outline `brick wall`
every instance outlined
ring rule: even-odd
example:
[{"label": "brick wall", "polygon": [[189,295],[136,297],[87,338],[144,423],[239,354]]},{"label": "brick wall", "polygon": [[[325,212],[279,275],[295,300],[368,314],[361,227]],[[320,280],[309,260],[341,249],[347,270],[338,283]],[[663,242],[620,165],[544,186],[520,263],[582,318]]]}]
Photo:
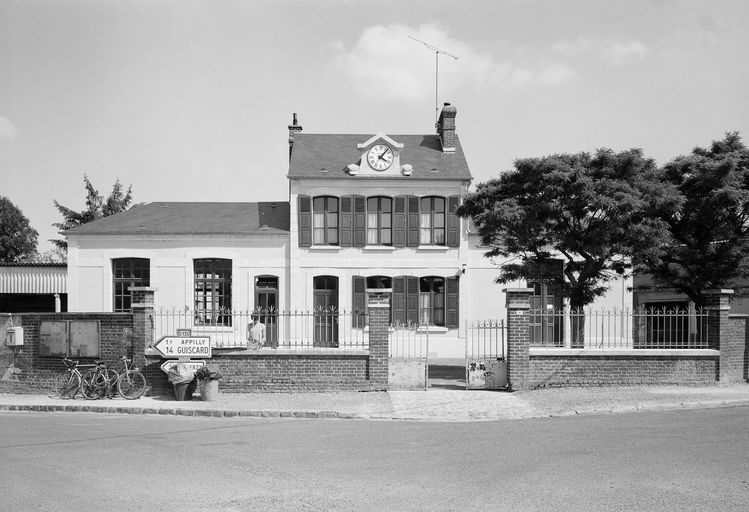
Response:
[{"label": "brick wall", "polygon": [[[219,389],[223,392],[256,392],[369,391],[379,389],[376,380],[371,379],[370,357],[365,354],[358,355],[314,354],[293,355],[278,353],[216,355],[205,362],[218,367],[224,376],[219,382]],[[155,394],[167,394],[172,392],[172,386],[168,381],[166,374],[159,368],[164,359],[147,356],[145,369],[146,377],[153,388]]]},{"label": "brick wall", "polygon": [[22,314],[12,314],[14,325],[24,327],[24,345],[16,348],[3,347],[1,355],[4,363],[12,363],[22,370],[17,381],[0,383],[0,391],[27,392],[52,391],[55,377],[66,370],[60,356],[43,356],[39,354],[39,326],[42,321],[62,321],[75,320],[100,321],[100,357],[77,358],[81,364],[89,364],[96,360],[103,360],[114,364],[127,348],[135,342],[132,333],[132,315],[128,313],[24,313]]},{"label": "brick wall", "polygon": [[576,386],[638,385],[651,384],[706,385],[716,383],[718,379],[718,356],[710,357],[686,356],[653,356],[649,355],[627,356],[538,356],[530,355],[530,374],[526,382],[529,388]]}]

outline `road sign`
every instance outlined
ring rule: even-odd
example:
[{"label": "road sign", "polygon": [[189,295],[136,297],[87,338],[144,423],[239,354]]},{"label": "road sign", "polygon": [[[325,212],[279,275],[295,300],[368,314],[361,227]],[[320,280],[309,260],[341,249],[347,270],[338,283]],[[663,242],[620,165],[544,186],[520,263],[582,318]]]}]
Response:
[{"label": "road sign", "polygon": [[164,358],[211,358],[211,350],[210,337],[206,336],[192,336],[188,337],[176,336],[164,336],[153,346]]},{"label": "road sign", "polygon": [[205,365],[205,361],[188,361],[170,360],[164,362],[160,367],[163,372],[168,373],[170,369],[178,364],[185,364],[191,371],[195,372],[201,367]]}]

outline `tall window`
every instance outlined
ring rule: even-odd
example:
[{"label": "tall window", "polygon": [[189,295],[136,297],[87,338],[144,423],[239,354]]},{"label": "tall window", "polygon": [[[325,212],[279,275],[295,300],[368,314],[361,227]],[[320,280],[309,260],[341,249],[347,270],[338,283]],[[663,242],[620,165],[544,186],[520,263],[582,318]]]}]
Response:
[{"label": "tall window", "polygon": [[444,278],[438,277],[422,277],[419,282],[420,287],[419,296],[419,322],[423,324],[429,324],[439,326],[445,326],[445,282]]},{"label": "tall window", "polygon": [[131,311],[132,295],[130,288],[134,286],[150,286],[150,263],[149,259],[137,258],[112,259],[114,312],[127,312]]},{"label": "tall window", "polygon": [[392,245],[391,231],[392,223],[392,199],[385,197],[372,197],[367,199],[367,244],[378,245]]},{"label": "tall window", "polygon": [[315,197],[313,201],[313,245],[338,245],[338,217],[339,209],[338,198],[334,197]]},{"label": "tall window", "polygon": [[420,210],[420,243],[428,245],[445,245],[445,199],[441,197],[425,197],[421,199]]},{"label": "tall window", "polygon": [[194,259],[194,291],[195,321],[197,325],[208,325],[231,326],[231,314],[232,300],[231,296],[232,268],[232,261],[228,259]]}]

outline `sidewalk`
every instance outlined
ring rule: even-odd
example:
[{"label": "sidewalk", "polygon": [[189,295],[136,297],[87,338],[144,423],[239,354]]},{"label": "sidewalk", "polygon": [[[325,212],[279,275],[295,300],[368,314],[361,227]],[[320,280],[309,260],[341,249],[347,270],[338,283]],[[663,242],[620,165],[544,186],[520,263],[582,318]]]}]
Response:
[{"label": "sidewalk", "polygon": [[45,395],[0,394],[0,411],[85,412],[230,417],[243,416],[256,417],[337,418],[383,420],[463,421],[496,420],[625,412],[749,405],[749,383],[726,386],[696,387],[662,386],[649,386],[549,389],[509,393],[500,391],[469,391],[453,389],[431,389],[427,391],[399,391],[362,393],[350,392],[328,393],[220,393],[216,401],[204,402],[196,395],[192,401],[175,401],[172,396],[144,397],[131,401],[119,398],[90,401],[80,398],[67,400]]}]

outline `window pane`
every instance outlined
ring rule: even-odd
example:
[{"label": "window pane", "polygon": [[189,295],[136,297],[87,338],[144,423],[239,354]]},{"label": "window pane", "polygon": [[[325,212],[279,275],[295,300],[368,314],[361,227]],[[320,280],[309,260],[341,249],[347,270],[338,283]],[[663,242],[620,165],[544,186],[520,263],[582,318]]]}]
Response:
[{"label": "window pane", "polygon": [[440,230],[436,229],[434,231],[434,244],[439,245],[444,245],[445,243],[445,236],[444,229]]},{"label": "window pane", "polygon": [[332,227],[334,228],[329,228],[327,232],[328,234],[328,238],[327,243],[331,245],[334,245],[338,243],[338,232],[337,227]]},{"label": "window pane", "polygon": [[338,214],[336,213],[328,213],[327,216],[327,227],[330,228],[337,228],[338,224]]},{"label": "window pane", "polygon": [[313,201],[313,210],[315,213],[324,211],[325,198],[323,197],[315,197]]},{"label": "window pane", "polygon": [[388,229],[384,229],[380,231],[381,239],[380,243],[383,245],[391,245],[392,241],[391,240],[391,231]]},{"label": "window pane", "polygon": [[372,197],[367,199],[367,211],[370,212],[377,212],[378,208],[378,202],[376,197]]},{"label": "window pane", "polygon": [[384,228],[390,228],[391,226],[391,214],[389,213],[383,213],[381,216],[381,227]]},{"label": "window pane", "polygon": [[377,222],[378,218],[376,211],[375,213],[368,213],[367,216],[367,226],[370,228],[377,228],[378,226]]},{"label": "window pane", "polygon": [[324,238],[324,229],[322,228],[315,228],[313,231],[313,243],[316,244],[323,244],[325,243]]},{"label": "window pane", "polygon": [[423,198],[421,199],[420,210],[422,212],[430,212],[432,209],[431,199],[429,198]]},{"label": "window pane", "polygon": [[377,229],[375,228],[371,228],[367,230],[367,244],[376,244],[378,243],[377,236]]},{"label": "window pane", "polygon": [[444,212],[445,210],[445,202],[444,198],[440,198],[436,197],[434,198],[433,199],[433,211],[436,212]]}]

